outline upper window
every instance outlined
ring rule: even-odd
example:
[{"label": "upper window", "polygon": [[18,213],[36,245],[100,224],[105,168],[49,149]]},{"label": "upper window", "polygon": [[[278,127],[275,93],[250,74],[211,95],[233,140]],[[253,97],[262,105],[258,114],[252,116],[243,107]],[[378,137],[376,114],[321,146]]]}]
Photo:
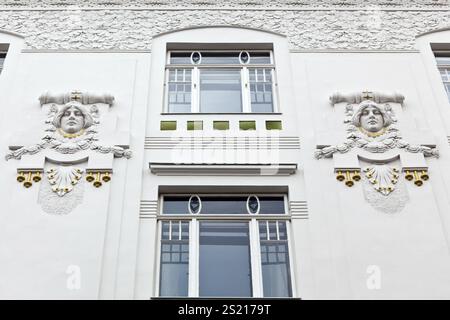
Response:
[{"label": "upper window", "polygon": [[267,50],[241,51],[168,51],[166,70],[166,111],[172,113],[270,113],[275,111],[274,86],[274,68],[272,52]]},{"label": "upper window", "polygon": [[449,101],[450,103],[450,51],[446,52],[437,52],[435,53],[436,57],[437,65],[440,72],[443,83],[446,90]]},{"label": "upper window", "polygon": [[6,56],[7,53],[6,50],[4,50],[2,49],[2,45],[0,45],[0,73],[2,72],[3,68],[3,66]]}]

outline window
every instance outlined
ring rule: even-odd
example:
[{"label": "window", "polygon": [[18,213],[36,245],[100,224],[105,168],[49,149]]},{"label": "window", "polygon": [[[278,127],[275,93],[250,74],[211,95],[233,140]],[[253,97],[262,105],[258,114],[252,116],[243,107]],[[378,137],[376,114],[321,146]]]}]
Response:
[{"label": "window", "polygon": [[0,44],[0,74],[1,73],[3,69],[3,65],[6,57],[6,51],[3,51],[1,48],[2,48]]},{"label": "window", "polygon": [[446,91],[450,103],[450,51],[438,51],[440,52],[435,52],[436,60],[439,71]]},{"label": "window", "polygon": [[166,70],[166,111],[170,113],[270,113],[275,112],[274,93],[274,69],[272,51],[168,51]]},{"label": "window", "polygon": [[289,216],[286,212],[286,197],[282,195],[164,195],[162,199],[162,210],[159,216],[160,232],[159,283],[159,295],[165,297],[189,296],[197,297],[292,297],[292,282],[288,238]]}]

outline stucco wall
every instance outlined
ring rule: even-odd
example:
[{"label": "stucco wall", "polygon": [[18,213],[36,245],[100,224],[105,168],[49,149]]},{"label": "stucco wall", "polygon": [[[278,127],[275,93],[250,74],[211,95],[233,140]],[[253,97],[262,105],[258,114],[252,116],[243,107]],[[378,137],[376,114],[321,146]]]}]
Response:
[{"label": "stucco wall", "polygon": [[85,0],[62,0],[58,1],[50,0],[3,0],[0,6],[15,8],[31,7],[35,8],[46,7],[52,8],[57,7],[77,6],[88,7],[150,7],[187,7],[185,6],[200,7],[277,7],[281,6],[291,8],[314,7],[347,8],[373,6],[378,6],[388,8],[395,8],[405,6],[413,6],[427,8],[439,8],[448,5],[448,0],[386,0],[382,1],[378,0],[343,0],[339,1],[331,0],[266,0],[229,0],[225,1],[211,0],[180,0],[176,1],[164,0]]},{"label": "stucco wall", "polygon": [[151,49],[152,37],[162,32],[186,27],[212,25],[238,25],[277,32],[287,35],[291,49],[413,49],[415,36],[421,33],[450,25],[450,14],[448,1],[348,1],[336,4],[332,1],[293,1],[281,0],[276,2],[270,1],[237,1],[227,2],[201,1],[190,1],[176,2],[175,6],[169,1],[73,1],[58,2],[44,1],[7,1],[0,5],[0,28],[21,33],[26,37],[27,48],[50,49]]}]

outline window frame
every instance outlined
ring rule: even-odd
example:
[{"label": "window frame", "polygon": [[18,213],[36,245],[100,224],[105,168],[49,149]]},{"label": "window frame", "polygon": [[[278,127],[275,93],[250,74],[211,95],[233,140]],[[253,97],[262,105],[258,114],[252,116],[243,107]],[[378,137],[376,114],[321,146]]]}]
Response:
[{"label": "window frame", "polygon": [[446,85],[450,85],[450,80],[445,81],[442,79],[441,70],[445,70],[448,75],[449,79],[450,79],[450,63],[448,64],[438,64],[437,59],[442,57],[449,58],[450,60],[450,50],[433,50],[433,53],[435,57],[435,60],[436,66],[438,70],[440,79],[442,84],[444,88],[444,92],[447,94],[449,105],[450,103],[450,87],[448,90]]},{"label": "window frame", "polygon": [[[198,298],[200,285],[199,262],[200,232],[200,221],[247,221],[249,229],[250,262],[251,272],[252,297],[247,298],[260,298],[264,297],[262,265],[259,226],[259,221],[282,221],[286,223],[287,245],[288,249],[291,293],[291,298],[297,297],[293,250],[292,225],[292,217],[289,206],[288,198],[287,194],[253,193],[244,194],[240,193],[225,193],[221,194],[203,193],[168,193],[159,195],[159,201],[160,205],[157,217],[157,239],[155,275],[157,280],[154,286],[154,296],[164,298],[171,298],[160,295],[161,248],[162,234],[162,222],[169,221],[185,221],[189,222],[189,236],[188,289],[188,297],[193,298]],[[237,214],[202,214],[198,213],[176,214],[163,214],[164,198],[166,196],[208,196],[221,197],[244,196],[282,196],[284,200],[285,214],[261,214],[257,213]]]},{"label": "window frame", "polygon": [[[273,50],[252,49],[232,50],[228,49],[220,50],[212,50],[193,49],[189,50],[167,50],[164,71],[165,72],[164,79],[163,110],[163,114],[273,114],[280,113],[278,99],[277,89],[278,85]],[[210,112],[200,112],[200,70],[203,69],[240,69],[241,81],[241,90],[242,112],[222,112],[218,113]],[[170,64],[170,57],[172,52],[186,53],[198,52],[241,52],[245,51],[270,53],[270,64],[217,64]],[[175,69],[192,69],[191,78],[191,112],[169,112],[169,70]],[[272,112],[252,112],[250,84],[250,76],[249,69],[254,69],[257,68],[271,69],[272,81]]]},{"label": "window frame", "polygon": [[[0,59],[3,59],[3,61],[4,62],[0,63],[0,74],[2,73],[6,59],[8,54],[9,44],[4,43],[0,43]],[[1,56],[5,55],[4,56],[4,57]]]}]

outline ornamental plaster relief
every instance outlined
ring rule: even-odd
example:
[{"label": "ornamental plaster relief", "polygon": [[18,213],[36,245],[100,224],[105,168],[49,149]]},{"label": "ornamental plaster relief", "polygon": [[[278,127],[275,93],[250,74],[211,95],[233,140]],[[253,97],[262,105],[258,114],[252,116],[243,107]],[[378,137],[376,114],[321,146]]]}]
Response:
[{"label": "ornamental plaster relief", "polygon": [[343,8],[374,6],[386,8],[394,8],[403,6],[428,7],[435,8],[444,7],[449,4],[448,0],[387,0],[383,1],[377,0],[343,0],[339,1],[329,0],[274,0],[270,1],[266,0],[229,0],[225,1],[209,0],[179,0],[175,2],[166,0],[111,0],[107,1],[103,0],[62,0],[58,1],[50,0],[4,0],[0,7],[15,8],[27,7],[38,8],[51,8],[65,6],[98,7],[149,7],[154,8],[177,7],[236,7],[240,8],[277,7],[299,8],[306,7]]},{"label": "ornamental plaster relief", "polygon": [[[17,160],[17,181],[27,189],[36,184],[40,186],[38,202],[45,213],[66,215],[82,202],[86,181],[92,183],[93,187],[98,188],[111,180],[113,172],[113,158],[131,158],[128,133],[112,131],[103,132],[103,139],[100,138],[102,120],[101,113],[105,114],[114,102],[114,97],[109,94],[96,94],[78,91],[73,91],[68,93],[58,94],[44,93],[39,99],[41,107],[47,110],[44,133],[40,141],[33,145],[24,146],[17,144],[10,145],[10,151],[5,155],[6,160]],[[102,142],[106,138],[110,143]]]},{"label": "ornamental plaster relief", "polygon": [[[365,198],[374,209],[386,213],[396,213],[402,210],[409,199],[401,175],[408,181],[413,182],[415,186],[420,187],[430,179],[426,157],[439,158],[439,153],[433,140],[425,132],[421,133],[424,140],[420,143],[413,143],[403,136],[397,126],[397,118],[394,108],[403,114],[403,107],[404,96],[398,93],[390,93],[364,91],[350,94],[335,93],[330,98],[331,105],[341,108],[345,104],[344,121],[347,134],[345,141],[335,144],[320,141],[315,152],[316,159],[332,158],[337,180],[349,188],[362,180]],[[334,133],[328,133],[326,140],[331,140]],[[325,134],[320,140],[327,136]],[[406,136],[410,132],[405,132]]]},{"label": "ornamental plaster relief", "polygon": [[166,31],[197,26],[224,25],[236,25],[273,31],[286,35],[292,49],[372,49],[393,50],[414,49],[416,35],[427,31],[450,26],[450,11],[428,11],[424,10],[410,11],[362,10],[350,11],[322,10],[318,11],[304,10],[250,10],[246,9],[200,10],[158,10],[153,9],[133,10],[122,9],[110,10],[76,10],[72,7],[67,10],[17,10],[10,11],[0,8],[0,29],[17,32],[25,36],[27,49],[105,49],[128,50],[151,49],[152,37]]}]

